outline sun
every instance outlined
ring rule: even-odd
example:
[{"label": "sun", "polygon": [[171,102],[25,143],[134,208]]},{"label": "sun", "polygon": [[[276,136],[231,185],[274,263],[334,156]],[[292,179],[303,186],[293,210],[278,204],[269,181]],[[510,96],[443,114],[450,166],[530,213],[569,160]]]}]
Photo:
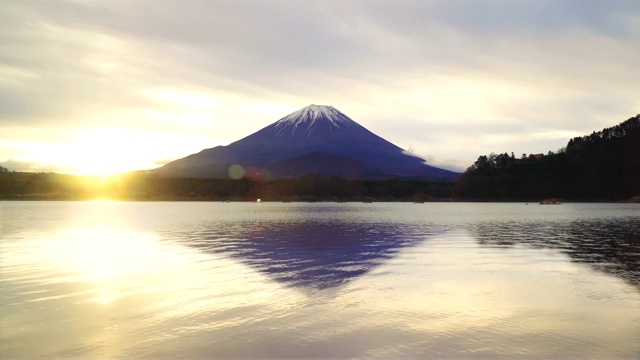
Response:
[{"label": "sun", "polygon": [[148,169],[158,166],[152,162],[157,155],[153,150],[159,148],[158,144],[154,144],[150,139],[142,134],[133,133],[126,129],[102,128],[100,129],[90,129],[77,133],[74,141],[70,142],[50,156],[56,158],[51,161],[63,165],[71,173],[81,175],[111,175],[131,171]]},{"label": "sun", "polygon": [[11,159],[28,164],[36,164],[35,171],[53,172],[80,175],[95,175],[104,176],[115,175],[133,171],[154,169],[174,159],[181,158],[197,149],[210,147],[210,143],[220,143],[220,140],[214,139],[202,134],[194,135],[187,132],[170,132],[159,130],[147,131],[140,129],[114,128],[94,128],[78,130],[72,133],[66,133],[57,140],[45,143],[33,142],[26,142],[21,145],[22,153],[11,154]]},{"label": "sun", "polygon": [[80,152],[69,159],[69,164],[73,169],[73,173],[84,175],[99,175],[103,176],[116,174],[129,171],[139,170],[143,168],[143,160],[137,159],[135,155],[129,154],[123,149],[116,151],[99,147],[87,147]]},{"label": "sun", "polygon": [[93,129],[78,134],[77,141],[71,147],[66,159],[71,167],[75,169],[74,173],[92,175],[108,175],[129,170],[133,166],[134,168],[137,164],[138,151],[131,144],[130,139],[124,137],[122,132],[115,129]]},{"label": "sun", "polygon": [[[162,149],[162,144],[154,143],[153,139],[143,133],[133,133],[125,129],[110,129],[93,129],[78,131],[64,141],[36,144],[31,143],[24,146],[28,151],[23,155],[16,158],[17,160],[36,164],[45,164],[55,170],[51,171],[80,175],[112,175],[130,171],[150,169],[159,166],[152,161],[159,157],[158,149]],[[40,167],[46,171],[46,166]]]}]

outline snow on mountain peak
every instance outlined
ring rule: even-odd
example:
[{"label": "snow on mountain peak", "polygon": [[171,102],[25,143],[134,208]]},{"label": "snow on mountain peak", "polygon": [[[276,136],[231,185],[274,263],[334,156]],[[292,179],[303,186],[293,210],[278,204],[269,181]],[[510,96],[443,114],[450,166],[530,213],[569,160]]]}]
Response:
[{"label": "snow on mountain peak", "polygon": [[312,118],[325,117],[331,119],[336,116],[339,117],[344,115],[332,106],[328,105],[318,105],[312,104],[298,111],[301,112],[301,115],[307,115]]},{"label": "snow on mountain peak", "polygon": [[334,128],[338,129],[343,126],[349,126],[356,123],[347,116],[332,106],[328,105],[318,105],[312,104],[303,108],[284,117],[275,123],[275,127],[278,133],[279,134],[286,129],[291,128],[292,135],[298,127],[304,124],[305,129],[308,133],[311,129],[318,121],[326,121],[330,128]]}]

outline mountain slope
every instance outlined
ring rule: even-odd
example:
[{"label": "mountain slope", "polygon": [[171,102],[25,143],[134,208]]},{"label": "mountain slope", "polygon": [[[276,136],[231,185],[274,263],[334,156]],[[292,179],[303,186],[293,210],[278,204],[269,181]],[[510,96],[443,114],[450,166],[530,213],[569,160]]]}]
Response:
[{"label": "mountain slope", "polygon": [[[176,177],[227,177],[226,170],[229,166],[237,164],[247,168],[256,169],[258,173],[277,177],[287,175],[268,174],[268,169],[283,161],[312,153],[322,153],[340,157],[334,159],[336,167],[345,167],[344,162],[356,161],[377,171],[364,171],[363,178],[416,178],[446,180],[454,180],[460,174],[426,165],[422,159],[404,154],[402,149],[371,132],[332,106],[311,105],[286,116],[274,123],[250,135],[227,146],[214,147],[172,162],[154,171],[163,176]],[[320,174],[329,176],[331,172],[318,169]],[[301,173],[297,170],[288,169],[288,173]]]},{"label": "mountain slope", "polygon": [[373,178],[383,176],[384,172],[361,161],[349,157],[338,155],[334,155],[321,152],[312,152],[302,155],[293,157],[271,165],[266,166],[267,172],[275,177],[299,177],[308,174],[322,174],[326,176],[334,176],[348,179],[353,178]]}]

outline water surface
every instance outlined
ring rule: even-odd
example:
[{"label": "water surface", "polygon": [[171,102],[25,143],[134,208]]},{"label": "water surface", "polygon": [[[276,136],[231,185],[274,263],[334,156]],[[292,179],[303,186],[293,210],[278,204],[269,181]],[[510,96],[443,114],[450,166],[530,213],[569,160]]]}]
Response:
[{"label": "water surface", "polygon": [[559,205],[430,203],[424,204],[299,204],[261,203],[0,202],[0,296],[1,300],[0,353],[3,358],[182,358],[351,358],[356,357],[413,358],[639,358],[640,349],[640,207],[636,204],[571,204]]}]

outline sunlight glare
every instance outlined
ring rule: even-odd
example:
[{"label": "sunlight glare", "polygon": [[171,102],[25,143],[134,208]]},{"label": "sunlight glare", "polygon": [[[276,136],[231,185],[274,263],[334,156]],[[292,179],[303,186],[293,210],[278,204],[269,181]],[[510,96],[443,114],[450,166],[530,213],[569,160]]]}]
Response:
[{"label": "sunlight glare", "polygon": [[74,174],[106,176],[129,171],[141,170],[158,167],[153,161],[164,155],[158,152],[160,140],[147,134],[128,129],[114,128],[93,128],[76,133],[75,141],[39,150],[39,162],[57,163],[68,169],[66,172]]}]

